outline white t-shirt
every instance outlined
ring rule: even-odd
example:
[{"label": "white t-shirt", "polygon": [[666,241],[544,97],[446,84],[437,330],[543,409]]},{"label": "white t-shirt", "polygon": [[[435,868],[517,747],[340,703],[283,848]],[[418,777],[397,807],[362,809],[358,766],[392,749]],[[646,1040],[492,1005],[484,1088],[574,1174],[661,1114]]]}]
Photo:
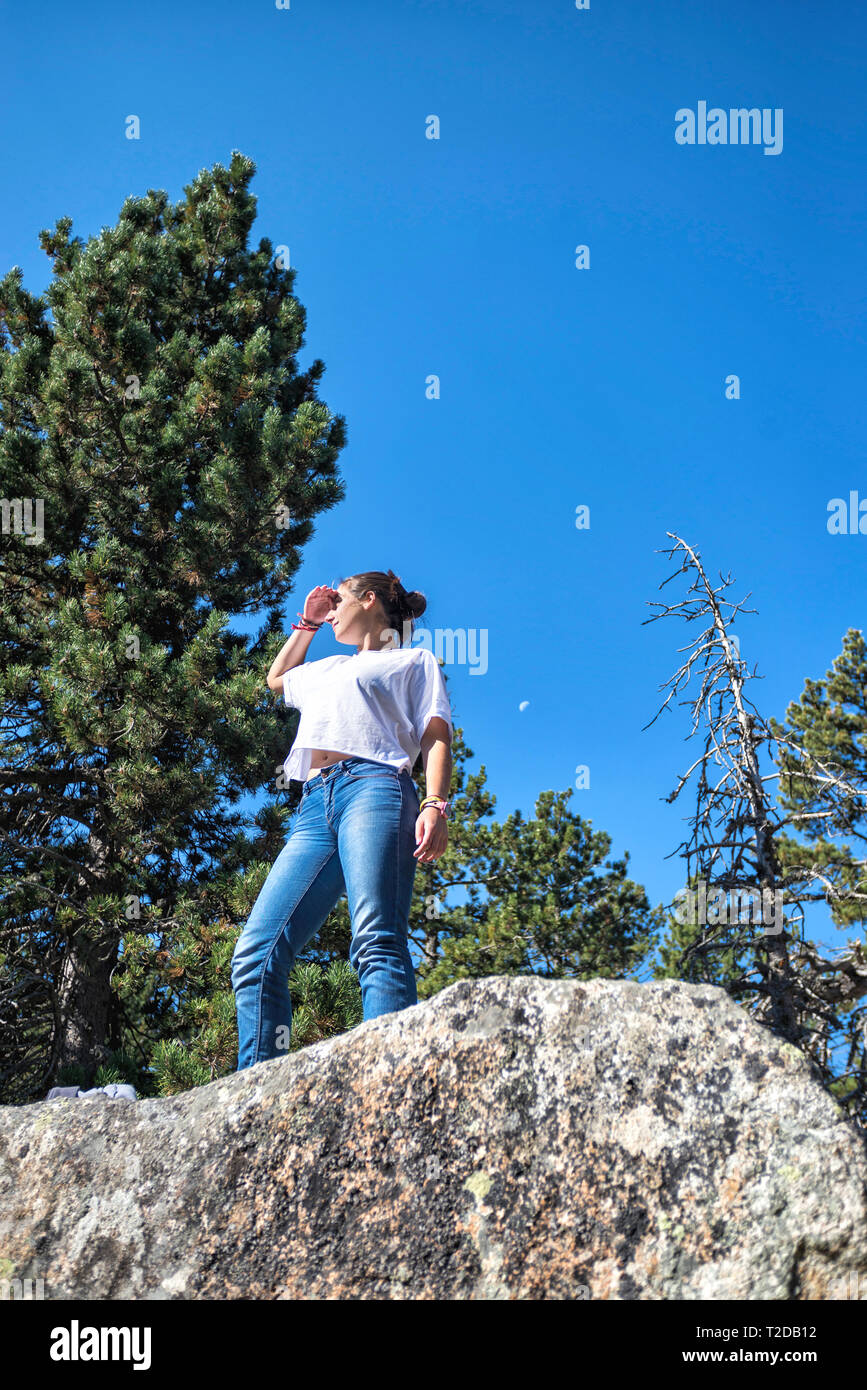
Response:
[{"label": "white t-shirt", "polygon": [[380,651],[363,651],[348,655],[336,655],[292,668],[283,675],[285,704],[302,712],[296,736],[284,766],[287,778],[304,781],[311,769],[312,749],[329,749],[386,763],[399,771],[412,768],[420,752],[421,739],[432,716],[443,718],[453,732],[450,706],[441,669],[432,651],[422,646]]}]

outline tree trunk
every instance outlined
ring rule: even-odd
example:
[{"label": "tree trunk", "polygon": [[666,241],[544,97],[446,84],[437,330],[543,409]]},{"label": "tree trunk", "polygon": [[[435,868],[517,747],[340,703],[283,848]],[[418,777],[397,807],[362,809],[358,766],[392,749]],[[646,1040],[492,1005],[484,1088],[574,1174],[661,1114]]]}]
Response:
[{"label": "tree trunk", "polygon": [[61,967],[57,990],[58,1027],[52,1076],[64,1065],[78,1064],[89,1074],[107,1057],[113,1014],[113,993],[111,987],[111,974],[118,958],[118,937],[114,934],[95,939],[81,928],[68,944]]},{"label": "tree trunk", "polygon": [[[95,930],[83,924],[73,931],[67,942],[57,983],[57,1027],[51,1076],[62,1066],[79,1065],[89,1076],[108,1056],[113,1016],[111,974],[117,963],[120,937],[117,931]],[[88,841],[89,866],[92,874],[103,875],[109,860],[109,846],[104,834],[91,829]],[[86,892],[93,892],[92,882],[79,875],[79,887]]]}]

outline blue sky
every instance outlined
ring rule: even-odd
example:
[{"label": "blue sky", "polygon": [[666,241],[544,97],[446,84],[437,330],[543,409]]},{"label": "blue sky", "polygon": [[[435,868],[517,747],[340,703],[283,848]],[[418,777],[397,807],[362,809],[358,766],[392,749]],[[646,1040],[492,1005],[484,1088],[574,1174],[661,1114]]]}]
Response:
[{"label": "blue sky", "polygon": [[[866,536],[829,536],[828,500],[867,486],[864,458],[864,11],[851,4],[638,4],[438,0],[295,0],[291,3],[191,4],[44,6],[5,13],[2,270],[19,263],[31,291],[45,288],[49,265],[36,234],[66,214],[83,237],[115,221],[123,199],[154,186],[177,198],[198,171],[240,150],[257,162],[255,233],[289,247],[309,325],[300,361],[325,360],[321,397],[347,420],[346,501],[319,519],[286,624],[312,586],[361,569],[390,567],[429,596],[428,626],[487,630],[488,672],[447,668],[455,718],[486,771],[502,817],[519,806],[528,816],[540,789],[574,786],[576,766],[590,766],[590,789],[573,792],[572,808],[610,833],[655,902],[669,898],[684,879],[674,851],[689,807],[661,802],[694,755],[684,708],[644,732],[689,632],[670,621],[641,626],[669,565],[657,551],[675,530],[699,548],[711,570],[731,570],[759,613],[737,624],[743,654],[766,678],[750,688],[765,714],[783,715],[786,704],[832,664],[848,627],[862,627]],[[783,108],[784,145],[776,156],[755,145],[678,145],[674,112],[707,106]],[[315,640],[310,659],[342,650],[326,632]],[[141,140],[125,139],[127,115],[140,116]],[[739,375],[741,399],[725,399],[725,377]],[[590,269],[575,269],[576,245],[590,246]],[[590,506],[590,530],[575,529],[578,505]],[[440,117],[440,139],[424,138],[428,115]],[[425,398],[428,375],[440,377],[441,399]]]}]

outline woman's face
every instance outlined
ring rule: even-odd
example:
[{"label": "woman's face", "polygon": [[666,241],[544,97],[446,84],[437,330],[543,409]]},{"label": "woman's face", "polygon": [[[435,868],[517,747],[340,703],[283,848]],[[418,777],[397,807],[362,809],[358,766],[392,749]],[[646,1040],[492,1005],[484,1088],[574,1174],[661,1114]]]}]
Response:
[{"label": "woman's face", "polygon": [[333,604],[326,619],[332,626],[334,634],[338,641],[351,643],[360,641],[363,636],[363,628],[356,633],[357,621],[360,615],[366,618],[366,611],[360,601],[345,584],[339,584]]}]

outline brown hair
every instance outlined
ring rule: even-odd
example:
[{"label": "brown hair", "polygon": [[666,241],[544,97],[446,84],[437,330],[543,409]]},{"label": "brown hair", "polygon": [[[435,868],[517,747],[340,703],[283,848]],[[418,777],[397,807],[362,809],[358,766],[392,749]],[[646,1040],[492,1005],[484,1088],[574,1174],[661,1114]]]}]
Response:
[{"label": "brown hair", "polygon": [[422,592],[405,590],[398,575],[390,569],[386,572],[374,571],[360,573],[341,580],[359,599],[372,590],[380,602],[385,613],[388,627],[399,633],[399,645],[403,645],[404,622],[410,619],[410,641],[414,632],[414,620],[426,612],[427,600]]}]

